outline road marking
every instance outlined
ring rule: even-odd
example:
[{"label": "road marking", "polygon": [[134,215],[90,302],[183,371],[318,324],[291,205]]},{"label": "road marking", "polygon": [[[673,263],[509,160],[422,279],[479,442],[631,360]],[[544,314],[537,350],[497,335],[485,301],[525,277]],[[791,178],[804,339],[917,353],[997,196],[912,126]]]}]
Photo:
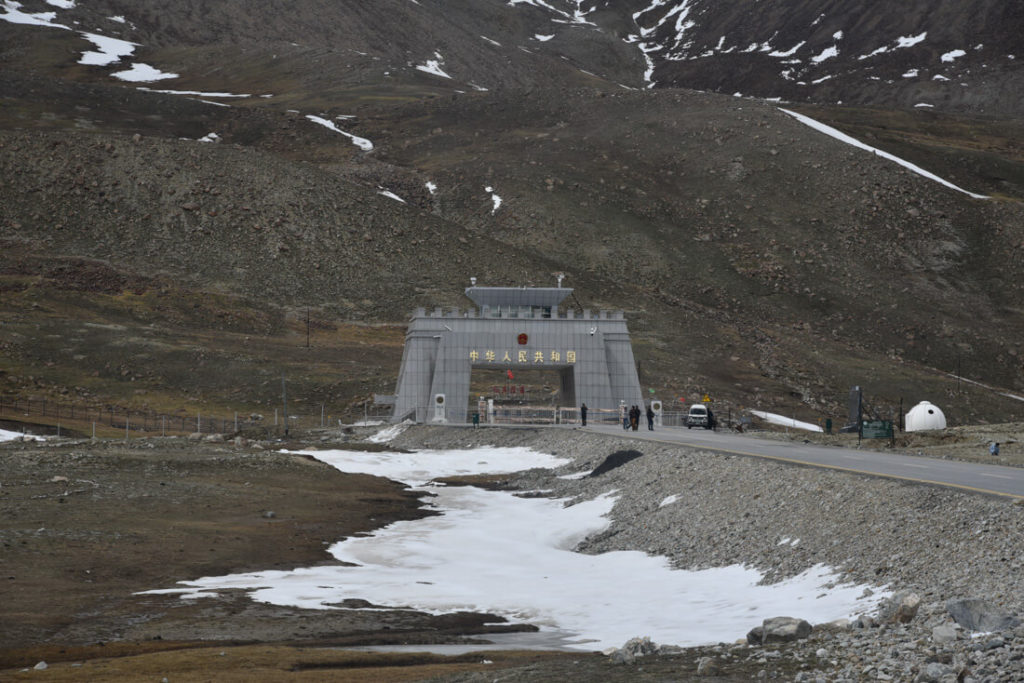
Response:
[{"label": "road marking", "polygon": [[981,472],[979,476],[984,476],[1003,479],[1012,479],[1014,478],[1009,476],[1000,474],[987,473]]},{"label": "road marking", "polygon": [[904,463],[904,466],[909,467],[924,469],[926,469],[930,466],[926,465],[913,463]]}]

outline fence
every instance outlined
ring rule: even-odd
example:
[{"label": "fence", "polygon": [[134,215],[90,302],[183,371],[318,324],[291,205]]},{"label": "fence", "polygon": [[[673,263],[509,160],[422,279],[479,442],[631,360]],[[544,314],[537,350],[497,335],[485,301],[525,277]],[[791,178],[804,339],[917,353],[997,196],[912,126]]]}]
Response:
[{"label": "fence", "polygon": [[[45,399],[0,398],[0,421],[17,422],[34,421],[36,428],[46,425],[60,433],[60,429],[82,432],[83,429],[120,430],[126,434],[232,433],[247,429],[257,428],[285,430],[284,411],[275,409],[272,417],[248,411],[241,414],[236,412],[229,416],[201,413],[188,414],[183,411],[171,414],[147,410],[133,410],[119,406],[85,406],[60,403]],[[287,421],[289,429],[310,429],[320,427],[337,426],[339,419],[347,423],[358,421],[386,420],[390,418],[390,408],[385,411],[367,406],[358,413],[329,410],[326,404],[316,404],[314,413],[289,413]]]},{"label": "fence", "polygon": [[[446,407],[443,413],[445,422],[449,424],[460,424],[471,423],[474,413],[478,414],[480,424],[512,425],[543,424],[580,425],[580,416],[578,408],[570,408],[535,406],[495,406],[493,411],[451,407]],[[588,409],[588,424],[610,424],[621,425],[622,415],[618,409]],[[739,425],[747,429],[751,423],[749,417],[732,416],[731,412],[726,416],[716,416],[718,428],[733,430]],[[661,413],[660,426],[667,427],[686,427],[687,412],[666,412]],[[434,421],[437,414],[432,408],[417,408],[401,418],[411,420],[420,423],[429,423]],[[642,414],[640,423],[646,427],[646,415]]]},{"label": "fence", "polygon": [[[25,422],[24,418],[40,417],[39,425],[80,432],[98,427],[109,435],[111,430],[118,430],[126,434],[233,433],[246,430],[259,429],[283,432],[285,428],[284,410],[274,409],[273,416],[248,412],[225,415],[179,412],[171,414],[142,410],[132,410],[118,406],[84,406],[59,403],[44,399],[0,399],[0,421]],[[287,420],[287,429],[311,429],[364,422],[391,421],[392,407],[367,403],[358,411],[330,410],[326,404],[315,404],[312,413],[303,405],[302,413],[290,408]],[[577,408],[525,406],[496,406],[492,412],[478,412],[480,424],[513,425],[580,425],[580,414]],[[621,424],[621,413],[616,409],[590,409],[588,413],[588,424]],[[475,409],[447,407],[444,416],[448,424],[467,424],[472,422]],[[732,413],[718,416],[719,429],[750,428],[750,418]],[[660,425],[666,427],[685,427],[687,412],[666,412],[661,415]],[[433,409],[419,408],[402,417],[421,423],[431,423],[435,416]],[[641,423],[646,426],[646,418],[642,415]]]}]

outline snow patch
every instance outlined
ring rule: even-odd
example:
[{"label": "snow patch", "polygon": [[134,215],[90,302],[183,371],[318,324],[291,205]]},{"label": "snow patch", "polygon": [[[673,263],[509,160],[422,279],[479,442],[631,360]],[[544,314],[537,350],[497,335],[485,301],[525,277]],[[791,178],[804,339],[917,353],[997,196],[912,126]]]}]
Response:
[{"label": "snow patch", "polygon": [[82,33],[81,36],[99,48],[95,51],[85,51],[78,60],[78,64],[98,66],[104,66],[118,62],[124,57],[132,54],[139,44],[92,33]]},{"label": "snow patch", "polygon": [[787,51],[778,51],[778,50],[768,53],[770,57],[777,57],[782,58],[791,56],[797,52],[807,41],[801,41],[795,45]]},{"label": "snow patch", "polygon": [[975,194],[957,186],[909,162],[884,151],[865,144],[831,127],[816,121],[810,118],[792,111],[781,109],[779,110],[793,117],[802,123],[836,139],[856,147],[869,151],[878,156],[894,162],[922,176],[977,199],[988,199],[986,195]]},{"label": "snow patch", "polygon": [[0,442],[6,441],[10,441],[15,439],[19,439],[23,436],[21,433],[0,429]]},{"label": "snow patch", "polygon": [[823,432],[823,429],[819,426],[809,423],[798,421],[794,419],[767,412],[754,410],[749,410],[751,414],[761,418],[772,424],[815,432]]},{"label": "snow patch", "polygon": [[72,30],[69,26],[53,23],[57,13],[53,12],[27,13],[21,11],[22,4],[13,0],[5,0],[2,7],[4,13],[0,15],[0,19],[16,24],[45,26]]},{"label": "snow patch", "polygon": [[427,60],[425,64],[415,66],[416,69],[430,74],[449,79],[453,78],[441,68],[444,60],[440,53],[435,52],[436,59],[431,60]]},{"label": "snow patch", "polygon": [[388,190],[379,187],[378,194],[379,194],[402,203],[406,203],[406,201],[396,194]]},{"label": "snow patch", "polygon": [[491,213],[493,216],[502,204],[502,200],[500,196],[496,194],[491,186],[484,187],[486,192],[491,193],[491,198],[493,206]]},{"label": "snow patch", "polygon": [[367,139],[351,134],[339,129],[333,122],[318,116],[311,115],[307,115],[306,119],[324,126],[331,130],[341,134],[349,138],[356,146],[365,151],[370,151],[374,148],[372,142]]},{"label": "snow patch", "polygon": [[839,56],[839,52],[836,46],[827,48],[819,54],[811,58],[811,61],[816,64],[820,63],[828,59]]},{"label": "snow patch", "polygon": [[927,36],[927,32],[923,32],[915,36],[898,37],[897,41],[896,48],[909,48],[925,40]]},{"label": "snow patch", "polygon": [[636,551],[609,552],[594,556],[571,551],[580,540],[609,527],[608,516],[616,500],[612,492],[584,501],[521,498],[509,492],[426,484],[439,477],[561,466],[569,461],[528,449],[488,447],[462,451],[424,451],[416,453],[303,452],[346,472],[360,472],[401,481],[431,494],[427,505],[444,514],[391,524],[370,536],[352,537],[331,546],[329,552],[347,567],[334,565],[203,578],[149,594],[178,594],[187,600],[213,596],[220,590],[246,590],[252,599],[270,604],[320,610],[335,609],[344,598],[360,598],[376,604],[440,613],[459,611],[491,613],[573,636],[569,647],[587,650],[617,647],[640,632],[662,644],[692,645],[734,641],[765,618],[795,612],[814,624],[869,611],[886,595],[884,589],[866,597],[864,587],[841,582],[836,574],[821,564],[790,580],[762,586],[763,574],[740,565],[697,571],[673,570],[667,558]]},{"label": "snow patch", "polygon": [[407,421],[383,429],[366,439],[373,443],[385,443],[390,441],[395,438],[407,429],[413,423]]},{"label": "snow patch", "polygon": [[137,90],[162,94],[168,94],[194,96],[224,98],[246,98],[253,96],[249,94],[239,94],[211,92],[180,90],[160,89],[154,89],[143,86],[139,86]]},{"label": "snow patch", "polygon": [[959,49],[942,54],[941,57],[941,61],[945,63],[951,63],[958,58],[966,55],[966,51]]},{"label": "snow patch", "polygon": [[147,64],[141,63],[135,63],[128,69],[113,73],[112,76],[120,80],[131,82],[153,82],[168,79],[178,78],[178,74],[161,71]]}]

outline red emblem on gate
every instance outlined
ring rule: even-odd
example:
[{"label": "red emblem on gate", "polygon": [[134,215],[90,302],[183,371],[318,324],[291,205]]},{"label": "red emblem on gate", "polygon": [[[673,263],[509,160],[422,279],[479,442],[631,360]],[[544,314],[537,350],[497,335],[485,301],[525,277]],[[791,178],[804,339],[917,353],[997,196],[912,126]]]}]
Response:
[{"label": "red emblem on gate", "polygon": [[519,345],[526,345],[528,342],[528,338],[527,334],[521,332],[518,336],[517,340]]}]

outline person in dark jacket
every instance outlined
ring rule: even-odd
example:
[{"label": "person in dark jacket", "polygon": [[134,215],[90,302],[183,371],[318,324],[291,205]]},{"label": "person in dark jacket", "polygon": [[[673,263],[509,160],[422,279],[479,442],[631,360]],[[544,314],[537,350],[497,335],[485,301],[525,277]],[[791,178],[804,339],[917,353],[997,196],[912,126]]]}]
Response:
[{"label": "person in dark jacket", "polygon": [[652,407],[648,405],[646,412],[647,421],[649,430],[653,431],[653,425],[655,414]]},{"label": "person in dark jacket", "polygon": [[587,424],[587,415],[588,409],[585,403],[582,403],[580,409],[581,423],[584,428]]}]

